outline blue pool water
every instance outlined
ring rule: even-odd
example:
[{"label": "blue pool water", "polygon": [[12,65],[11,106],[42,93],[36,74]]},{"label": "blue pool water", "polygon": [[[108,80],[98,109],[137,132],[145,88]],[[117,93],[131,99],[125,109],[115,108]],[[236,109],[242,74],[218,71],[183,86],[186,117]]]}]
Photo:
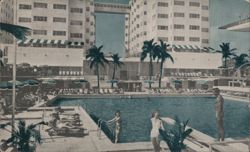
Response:
[{"label": "blue pool water", "polygon": [[[122,119],[122,127],[121,142],[127,142],[150,141],[150,135],[151,123],[150,125],[151,112],[155,110],[159,110],[162,117],[171,117],[178,116],[182,120],[190,119],[189,126],[190,126],[213,137],[217,136],[216,132],[215,117],[215,98],[213,97],[153,97],[151,98],[125,99],[116,98],[112,99],[106,98],[99,99],[95,98],[79,99],[59,99],[53,102],[53,106],[73,106],[80,105],[87,108],[88,113],[93,114],[105,120],[109,120],[113,117],[116,110],[120,110]],[[245,137],[250,136],[250,112],[248,108],[246,103],[238,102],[230,100],[225,100],[224,107],[224,111],[225,115],[224,117],[225,131],[226,137]]]}]

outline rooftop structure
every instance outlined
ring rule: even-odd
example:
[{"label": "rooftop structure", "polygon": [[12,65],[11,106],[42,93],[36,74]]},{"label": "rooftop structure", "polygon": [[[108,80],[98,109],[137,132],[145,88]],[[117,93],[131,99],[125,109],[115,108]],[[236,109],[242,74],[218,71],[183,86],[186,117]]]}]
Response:
[{"label": "rooftop structure", "polygon": [[[249,17],[246,17],[237,21],[233,22],[223,26],[219,27],[219,29],[224,29],[232,31],[245,32],[250,32],[250,12],[247,16]],[[246,0],[246,1],[250,3],[250,0]]]},{"label": "rooftop structure", "polygon": [[247,17],[249,18],[238,20],[240,21],[236,21],[232,23],[230,23],[226,25],[219,27],[219,29],[224,29],[232,31],[245,32],[250,32],[250,17]]}]

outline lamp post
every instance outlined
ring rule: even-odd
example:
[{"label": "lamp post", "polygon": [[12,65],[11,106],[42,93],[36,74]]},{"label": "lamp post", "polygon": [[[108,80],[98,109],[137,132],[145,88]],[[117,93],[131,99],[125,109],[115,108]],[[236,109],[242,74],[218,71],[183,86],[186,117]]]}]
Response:
[{"label": "lamp post", "polygon": [[[13,136],[15,129],[15,112],[16,108],[15,110],[16,106],[15,104],[16,100],[16,60],[17,48],[17,44],[16,40],[17,40],[14,36],[14,45],[15,49],[14,47],[13,63],[13,73],[12,88],[12,124],[11,122],[12,128],[12,136]],[[15,23],[17,19],[17,0],[15,2],[15,7],[14,5],[15,11]]]}]

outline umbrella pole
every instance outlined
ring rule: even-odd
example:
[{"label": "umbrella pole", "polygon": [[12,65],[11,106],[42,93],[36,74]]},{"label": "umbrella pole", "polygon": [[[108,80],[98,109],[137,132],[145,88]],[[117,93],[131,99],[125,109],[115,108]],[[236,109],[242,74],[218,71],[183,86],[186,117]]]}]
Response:
[{"label": "umbrella pole", "polygon": [[13,75],[12,90],[12,135],[14,134],[15,128],[15,110],[16,104],[15,106],[16,92],[16,56],[17,48],[16,39],[14,39],[15,43],[14,57],[13,60],[14,58],[13,63]]}]

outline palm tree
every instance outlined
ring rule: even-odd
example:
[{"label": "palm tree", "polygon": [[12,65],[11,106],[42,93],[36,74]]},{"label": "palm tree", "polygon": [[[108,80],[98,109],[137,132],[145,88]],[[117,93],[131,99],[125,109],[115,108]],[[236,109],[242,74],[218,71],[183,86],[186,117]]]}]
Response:
[{"label": "palm tree", "polygon": [[90,49],[89,48],[87,52],[88,52],[86,56],[86,59],[90,61],[90,68],[92,69],[94,66],[97,72],[98,89],[99,91],[100,89],[99,74],[99,65],[102,65],[104,68],[104,63],[108,63],[108,61],[105,57],[104,53],[102,52],[101,51],[102,47],[103,49],[103,45],[99,47],[98,47],[94,45],[94,47],[93,45]]},{"label": "palm tree", "polygon": [[235,69],[236,69],[242,65],[248,62],[248,60],[246,58],[249,56],[246,54],[240,54],[238,57],[237,55],[233,57],[233,58],[235,62],[235,66],[234,64]]},{"label": "palm tree", "polygon": [[184,144],[184,140],[190,135],[193,130],[190,128],[186,129],[188,123],[188,119],[186,122],[181,123],[178,117],[175,117],[175,123],[173,125],[171,129],[165,131],[160,129],[159,131],[161,136],[168,146],[171,152],[180,152],[184,149],[186,149],[186,145]]},{"label": "palm tree", "polygon": [[[36,124],[31,124],[27,126],[26,125],[25,121],[21,120],[20,120],[18,124],[18,129],[14,131],[13,136],[6,140],[6,144],[7,144],[11,143],[15,149],[19,151],[17,152],[34,152],[35,150],[35,145],[31,145],[37,143],[41,144],[41,136],[39,131],[35,129],[38,125],[48,125],[47,123],[43,122],[43,121]],[[34,140],[34,143],[31,141]],[[1,127],[4,128],[5,126]]]},{"label": "palm tree", "polygon": [[235,52],[236,48],[231,49],[230,47],[230,43],[222,43],[220,46],[221,50],[216,50],[216,52],[221,53],[222,53],[222,59],[224,59],[224,66],[222,67],[227,68],[227,59],[232,58],[230,57],[235,56],[234,50]]},{"label": "palm tree", "polygon": [[0,22],[0,30],[7,32],[13,35],[16,39],[20,39],[21,40],[25,39],[30,29],[26,27],[16,25],[5,23]]},{"label": "palm tree", "polygon": [[120,61],[121,56],[120,58],[118,53],[115,53],[117,54],[113,54],[111,57],[112,59],[111,63],[112,62],[114,67],[113,68],[113,72],[111,84],[111,88],[113,88],[114,78],[115,80],[115,73],[118,66],[120,68],[123,64],[124,66],[124,63]]},{"label": "palm tree", "polygon": [[153,71],[153,63],[152,63],[154,58],[157,56],[155,55],[156,49],[156,42],[155,44],[154,39],[149,40],[145,41],[144,42],[144,46],[143,44],[141,56],[140,58],[141,62],[145,60],[148,55],[149,55],[150,62],[149,65],[149,88],[151,88],[152,79]]},{"label": "palm tree", "polygon": [[156,48],[157,51],[155,52],[157,52],[156,55],[158,59],[158,62],[160,59],[160,68],[159,83],[159,88],[161,88],[161,82],[163,71],[164,66],[163,68],[163,66],[165,61],[169,58],[172,62],[173,63],[174,63],[174,59],[173,58],[167,51],[167,47],[171,46],[170,45],[165,43],[161,40],[160,41],[160,45],[157,45]]}]

